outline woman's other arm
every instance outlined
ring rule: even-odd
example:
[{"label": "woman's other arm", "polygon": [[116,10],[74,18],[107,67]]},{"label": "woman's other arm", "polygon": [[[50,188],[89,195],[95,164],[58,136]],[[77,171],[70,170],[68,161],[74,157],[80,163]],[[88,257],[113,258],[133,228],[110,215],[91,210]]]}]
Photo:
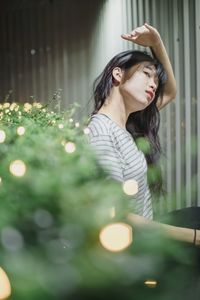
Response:
[{"label": "woman's other arm", "polygon": [[129,213],[127,217],[127,218],[132,225],[141,226],[148,226],[148,229],[151,225],[153,231],[154,228],[160,230],[164,233],[168,235],[169,237],[179,241],[185,242],[193,244],[200,246],[200,230],[196,230],[196,237],[195,234],[195,230],[193,229],[180,227],[164,224],[157,222],[149,220],[141,216],[131,213]]}]

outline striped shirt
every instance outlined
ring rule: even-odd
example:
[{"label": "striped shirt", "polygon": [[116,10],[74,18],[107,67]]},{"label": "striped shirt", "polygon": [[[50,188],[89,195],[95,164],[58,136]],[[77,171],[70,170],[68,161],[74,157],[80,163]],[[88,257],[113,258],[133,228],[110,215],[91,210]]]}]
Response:
[{"label": "striped shirt", "polygon": [[108,172],[112,178],[122,182],[132,179],[136,180],[138,184],[138,192],[132,200],[130,200],[134,208],[134,212],[147,218],[152,220],[153,214],[151,196],[147,180],[147,163],[144,154],[138,149],[134,140],[130,133],[127,130],[123,129],[106,115],[100,113],[92,116],[88,127],[90,131],[89,134],[89,142],[96,152],[99,162]]}]

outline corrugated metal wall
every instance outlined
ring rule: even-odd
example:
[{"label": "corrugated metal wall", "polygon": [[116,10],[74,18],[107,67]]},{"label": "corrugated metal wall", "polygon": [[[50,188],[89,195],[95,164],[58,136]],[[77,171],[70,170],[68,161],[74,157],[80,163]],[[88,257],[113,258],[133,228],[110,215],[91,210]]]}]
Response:
[{"label": "corrugated metal wall", "polygon": [[90,107],[87,103],[91,95],[92,80],[97,76],[109,59],[115,54],[123,50],[133,48],[140,48],[120,39],[121,33],[126,32],[146,21],[158,28],[165,43],[174,67],[178,90],[176,101],[163,109],[160,135],[165,155],[164,164],[164,178],[169,197],[166,207],[162,203],[160,208],[170,210],[177,208],[200,204],[200,186],[199,182],[200,166],[200,67],[200,0],[76,0],[72,1],[64,0],[10,0],[0,2],[0,55],[0,96],[2,100],[11,88],[13,92],[13,98],[22,102],[27,101],[31,95],[35,95],[37,99],[47,103],[57,89],[62,89],[62,108],[75,101],[81,103],[85,114]]},{"label": "corrugated metal wall", "polygon": [[0,54],[1,52],[0,63],[1,68],[0,77],[0,98],[3,99],[11,89],[13,92],[12,98],[22,102],[30,100],[31,95],[35,96],[37,100],[47,102],[52,99],[53,95],[58,89],[62,89],[62,103],[64,107],[75,101],[79,101],[83,102],[88,100],[89,88],[89,82],[91,71],[92,47],[91,42],[93,33],[103,1],[99,0],[83,0],[85,1],[76,0],[72,1],[68,0],[6,0],[0,2]]}]

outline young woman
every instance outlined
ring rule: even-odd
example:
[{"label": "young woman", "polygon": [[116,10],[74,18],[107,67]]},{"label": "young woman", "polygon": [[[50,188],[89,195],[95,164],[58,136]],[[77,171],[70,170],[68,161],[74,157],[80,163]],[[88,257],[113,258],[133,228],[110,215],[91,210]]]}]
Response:
[{"label": "young woman", "polygon": [[[159,110],[176,97],[176,83],[170,61],[159,33],[155,28],[146,23],[142,26],[137,28],[130,33],[122,35],[122,38],[151,49],[153,56],[141,51],[125,51],[115,56],[107,65],[102,73],[96,80],[94,84],[94,98],[95,102],[94,109],[89,125],[90,132],[89,135],[90,142],[97,154],[100,164],[107,170],[111,177],[122,182],[133,179],[138,183],[138,194],[133,198],[134,210],[138,215],[130,214],[129,219],[134,223],[148,223],[153,217],[153,212],[150,187],[147,178],[147,172],[148,166],[157,166],[160,154],[160,145],[158,136],[159,122]],[[145,138],[149,144],[149,151],[145,154],[138,149],[136,142],[139,137]],[[191,242],[197,238],[196,231],[189,229],[184,229],[183,240],[186,239]],[[151,189],[157,192],[162,188],[159,182],[152,184]],[[162,226],[168,226],[166,230],[172,230],[174,235],[172,227],[162,224]],[[179,231],[177,238],[182,240],[182,236]],[[187,238],[185,233],[189,231]]]}]

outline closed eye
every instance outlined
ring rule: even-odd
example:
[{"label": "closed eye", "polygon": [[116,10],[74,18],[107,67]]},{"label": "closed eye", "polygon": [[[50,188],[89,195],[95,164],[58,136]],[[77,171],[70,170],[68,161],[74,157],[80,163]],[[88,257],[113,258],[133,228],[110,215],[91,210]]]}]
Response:
[{"label": "closed eye", "polygon": [[145,71],[144,70],[144,74],[148,75],[146,76],[150,78],[151,76],[149,72]]}]

